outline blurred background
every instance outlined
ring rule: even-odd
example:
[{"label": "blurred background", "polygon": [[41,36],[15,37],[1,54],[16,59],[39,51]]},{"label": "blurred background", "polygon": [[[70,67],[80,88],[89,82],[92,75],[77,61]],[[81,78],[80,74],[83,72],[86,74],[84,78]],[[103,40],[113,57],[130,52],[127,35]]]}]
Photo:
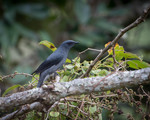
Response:
[{"label": "blurred background", "polygon": [[[16,71],[22,73],[32,73],[42,61],[46,59],[51,52],[47,47],[38,44],[43,40],[47,40],[53,43],[58,47],[63,41],[70,39],[81,42],[70,51],[69,56],[70,59],[76,57],[78,53],[88,48],[102,49],[106,43],[113,40],[118,33],[120,29],[125,27],[134,21],[138,17],[142,14],[143,9],[149,5],[150,5],[150,1],[148,0],[85,0],[1,0],[0,3],[0,75],[5,75],[13,73]],[[125,50],[129,52],[135,53],[143,58],[145,61],[150,63],[150,36],[149,38],[150,30],[150,17],[148,17],[145,22],[141,24],[137,27],[130,31],[125,34],[119,42],[120,45],[124,46]],[[27,78],[23,76],[18,76],[12,79],[6,79],[2,82],[0,82],[0,86],[2,91],[9,86],[16,84],[23,84],[28,82],[32,78]],[[92,60],[96,57],[97,53],[95,52],[87,52],[81,56],[82,60]]]}]

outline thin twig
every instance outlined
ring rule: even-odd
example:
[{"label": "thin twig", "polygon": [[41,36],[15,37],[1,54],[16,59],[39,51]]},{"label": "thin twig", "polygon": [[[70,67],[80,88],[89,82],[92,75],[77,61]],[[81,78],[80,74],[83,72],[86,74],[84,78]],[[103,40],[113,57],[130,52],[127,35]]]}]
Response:
[{"label": "thin twig", "polygon": [[144,22],[144,21],[149,13],[150,11],[150,6],[142,12],[144,13],[132,23],[123,29],[122,28],[118,34],[110,44],[102,50],[103,51],[99,53],[98,56],[97,56],[89,67],[87,71],[86,70],[85,74],[82,75],[81,78],[87,77],[88,76],[90,72],[93,68],[95,65],[104,54],[105,53],[112,47],[112,45],[116,44],[123,35],[128,31],[137,26],[141,23]]},{"label": "thin twig", "polygon": [[[68,104],[68,107],[69,106],[74,108],[78,108],[76,109],[80,110],[80,112],[84,113],[83,114],[87,115],[89,114],[83,111],[81,109],[74,105]],[[67,105],[67,104],[63,103],[59,103],[59,105]]]},{"label": "thin twig", "polygon": [[76,116],[74,120],[78,120],[77,119],[82,108],[84,104],[84,97],[81,104],[81,105]]},{"label": "thin twig", "polygon": [[12,74],[10,74],[2,77],[2,80],[8,78],[13,78],[17,75],[21,75],[33,77],[37,80],[39,80],[37,78],[30,74],[26,73],[21,73],[15,72]]},{"label": "thin twig", "polygon": [[79,56],[80,55],[84,53],[89,50],[99,52],[103,51],[102,50],[90,48],[86,48],[88,49],[83,50],[85,51],[79,52]]},{"label": "thin twig", "polygon": [[144,90],[142,86],[140,86],[140,87],[142,91],[146,96],[150,97],[150,95],[147,94]]},{"label": "thin twig", "polygon": [[[81,102],[83,101],[75,99],[69,98],[68,98],[65,100],[70,101]],[[86,103],[87,103],[91,105],[95,105],[97,104],[92,102],[86,101],[83,102]]]},{"label": "thin twig", "polygon": [[77,58],[75,62],[75,64],[78,59],[79,59],[80,55],[90,50],[92,51],[101,52],[102,50],[90,48],[88,48],[83,51],[79,52]]},{"label": "thin twig", "polygon": [[117,97],[119,95],[115,94],[105,95],[96,96],[92,94],[91,94],[93,98],[104,98],[113,97]]},{"label": "thin twig", "polygon": [[55,106],[59,104],[59,101],[56,102],[49,108],[47,112],[46,119],[44,120],[48,120],[49,114],[49,113]]}]

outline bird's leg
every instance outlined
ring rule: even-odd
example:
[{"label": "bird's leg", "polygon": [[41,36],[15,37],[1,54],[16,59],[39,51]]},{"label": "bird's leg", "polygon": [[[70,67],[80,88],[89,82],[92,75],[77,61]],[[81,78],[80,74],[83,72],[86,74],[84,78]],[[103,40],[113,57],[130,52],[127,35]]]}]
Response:
[{"label": "bird's leg", "polygon": [[43,83],[45,77],[43,73],[40,73],[40,77],[38,82],[37,87],[41,87]]},{"label": "bird's leg", "polygon": [[41,87],[44,81],[47,81],[51,83],[58,82],[60,81],[60,77],[58,73],[56,72],[55,72],[51,74],[47,74],[44,72],[39,74],[41,75],[40,76],[37,87]]},{"label": "bird's leg", "polygon": [[54,72],[54,76],[58,76],[60,75],[56,72]]},{"label": "bird's leg", "polygon": [[43,72],[39,74],[41,75],[40,76],[37,87],[41,87],[44,81],[48,79],[50,75],[51,74],[47,74],[47,72]]},{"label": "bird's leg", "polygon": [[60,82],[60,77],[58,73],[56,72],[54,73],[55,79],[56,82]]}]

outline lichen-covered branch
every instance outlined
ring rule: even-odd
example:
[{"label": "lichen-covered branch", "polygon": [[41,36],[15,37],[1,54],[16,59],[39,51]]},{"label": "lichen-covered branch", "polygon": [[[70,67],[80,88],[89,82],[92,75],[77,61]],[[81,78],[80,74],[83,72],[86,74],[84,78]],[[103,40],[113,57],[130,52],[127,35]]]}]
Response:
[{"label": "lichen-covered branch", "polygon": [[[44,105],[49,106],[50,106],[61,99],[67,96],[74,95],[87,94],[93,92],[99,92],[113,89],[125,87],[132,86],[140,84],[149,83],[150,81],[150,68],[146,68],[144,69],[137,70],[133,71],[129,71],[119,72],[112,73],[104,77],[96,77],[80,79],[76,79],[72,81],[69,82],[55,83],[53,85],[42,87],[44,88],[36,88],[29,90],[23,92],[15,93],[7,97],[0,97],[0,110],[5,110],[16,107],[28,104],[30,104],[35,102],[39,102]],[[34,109],[36,109],[35,105],[33,108]],[[31,106],[30,105],[29,109],[30,111]],[[28,113],[28,110],[26,110],[27,111]]]},{"label": "lichen-covered branch", "polygon": [[12,107],[15,107],[23,105],[32,103],[36,101],[37,101],[38,98],[43,97],[47,95],[45,91],[44,93],[42,89],[34,88],[36,89],[33,89],[26,91],[12,94],[11,96],[7,97],[0,97],[0,110],[6,110]]}]

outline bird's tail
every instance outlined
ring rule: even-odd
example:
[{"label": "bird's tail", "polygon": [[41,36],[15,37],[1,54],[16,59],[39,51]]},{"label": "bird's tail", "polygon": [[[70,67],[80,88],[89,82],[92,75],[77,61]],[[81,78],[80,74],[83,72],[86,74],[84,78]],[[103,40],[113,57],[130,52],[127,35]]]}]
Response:
[{"label": "bird's tail", "polygon": [[35,71],[30,74],[33,75],[37,73],[37,71]]}]

